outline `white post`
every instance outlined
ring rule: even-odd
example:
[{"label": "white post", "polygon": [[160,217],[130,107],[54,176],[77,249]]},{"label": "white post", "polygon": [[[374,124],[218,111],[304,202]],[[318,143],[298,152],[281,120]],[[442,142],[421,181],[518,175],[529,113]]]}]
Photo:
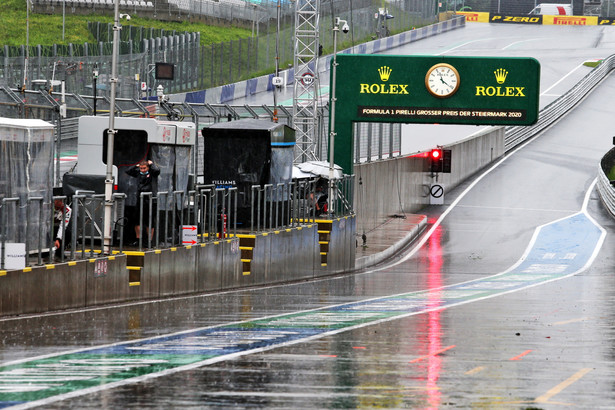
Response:
[{"label": "white post", "polygon": [[113,187],[114,138],[116,133],[114,122],[115,114],[116,87],[118,79],[117,69],[119,49],[119,31],[121,30],[120,21],[121,17],[131,18],[127,15],[120,15],[119,10],[119,0],[115,0],[114,5],[113,47],[112,50],[112,69],[110,81],[110,103],[109,124],[107,136],[107,162],[105,182],[105,215],[103,235],[104,235],[104,248],[106,252],[111,252],[112,238],[112,222],[111,224],[113,205],[112,199]]},{"label": "white post", "polygon": [[328,211],[331,216],[333,213],[333,198],[335,189],[334,176],[335,163],[334,162],[334,146],[336,133],[335,132],[335,116],[336,94],[336,79],[337,63],[336,59],[337,51],[337,36],[339,32],[339,25],[343,23],[343,31],[348,33],[348,25],[346,21],[336,17],[333,29],[333,42],[334,48],[333,53],[332,76],[330,88],[331,92],[330,130],[329,139],[329,180],[328,203]]}]

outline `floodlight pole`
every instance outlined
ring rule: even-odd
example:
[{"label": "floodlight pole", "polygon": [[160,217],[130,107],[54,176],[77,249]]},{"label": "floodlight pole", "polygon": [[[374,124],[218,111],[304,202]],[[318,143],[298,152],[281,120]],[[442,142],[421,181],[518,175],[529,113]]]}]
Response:
[{"label": "floodlight pole", "polygon": [[[337,53],[337,39],[340,24],[347,26],[347,22],[336,16],[333,31],[333,44],[334,48],[333,53],[332,74],[330,87],[331,91],[330,127],[329,142],[329,180],[328,203],[328,211],[331,216],[333,213],[333,197],[335,188],[334,177],[334,145],[336,133],[335,130],[335,116],[336,94],[336,77],[337,65],[338,65],[336,57]],[[346,33],[348,31],[346,27],[344,27]]]}]

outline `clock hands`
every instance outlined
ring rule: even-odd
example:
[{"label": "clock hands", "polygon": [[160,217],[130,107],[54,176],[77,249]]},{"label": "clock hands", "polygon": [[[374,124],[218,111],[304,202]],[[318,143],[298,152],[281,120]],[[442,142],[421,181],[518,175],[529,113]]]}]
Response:
[{"label": "clock hands", "polygon": [[438,71],[439,72],[437,72],[440,78],[440,81],[447,86],[449,86],[450,88],[450,86],[442,77],[442,73]]}]

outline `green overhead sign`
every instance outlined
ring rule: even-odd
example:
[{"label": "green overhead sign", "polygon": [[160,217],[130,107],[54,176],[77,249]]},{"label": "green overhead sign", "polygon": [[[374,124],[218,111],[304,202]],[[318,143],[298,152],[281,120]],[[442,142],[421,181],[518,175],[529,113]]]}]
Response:
[{"label": "green overhead sign", "polygon": [[335,123],[336,139],[336,162],[348,173],[352,172],[352,149],[351,122],[381,122],[498,125],[532,125],[538,120],[540,65],[534,58],[413,56],[351,55],[337,55]]}]

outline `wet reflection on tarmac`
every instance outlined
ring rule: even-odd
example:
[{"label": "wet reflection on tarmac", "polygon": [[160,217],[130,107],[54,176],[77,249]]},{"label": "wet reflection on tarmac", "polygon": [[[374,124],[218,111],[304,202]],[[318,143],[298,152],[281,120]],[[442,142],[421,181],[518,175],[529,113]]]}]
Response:
[{"label": "wet reflection on tarmac", "polygon": [[[565,219],[578,212],[595,174],[598,160],[611,146],[609,121],[591,120],[592,133],[587,133],[587,118],[600,113],[612,119],[608,103],[615,89],[615,81],[607,78],[595,93],[556,127],[511,158],[477,185],[434,231],[412,257],[378,270],[296,284],[150,302],[38,317],[0,320],[0,395],[5,406],[27,400],[45,409],[240,408],[318,409],[337,408],[472,408],[503,409],[615,408],[615,315],[614,239],[608,234],[591,265],[574,265],[579,259],[591,259],[584,246],[597,238],[587,222],[574,218],[546,229],[545,241],[535,239],[539,251],[526,253],[538,226]],[[590,191],[587,213],[610,234],[615,231],[615,222],[602,206],[595,192]],[[447,193],[446,206],[426,209],[431,226],[461,191]],[[285,343],[267,345],[272,339]]]}]

